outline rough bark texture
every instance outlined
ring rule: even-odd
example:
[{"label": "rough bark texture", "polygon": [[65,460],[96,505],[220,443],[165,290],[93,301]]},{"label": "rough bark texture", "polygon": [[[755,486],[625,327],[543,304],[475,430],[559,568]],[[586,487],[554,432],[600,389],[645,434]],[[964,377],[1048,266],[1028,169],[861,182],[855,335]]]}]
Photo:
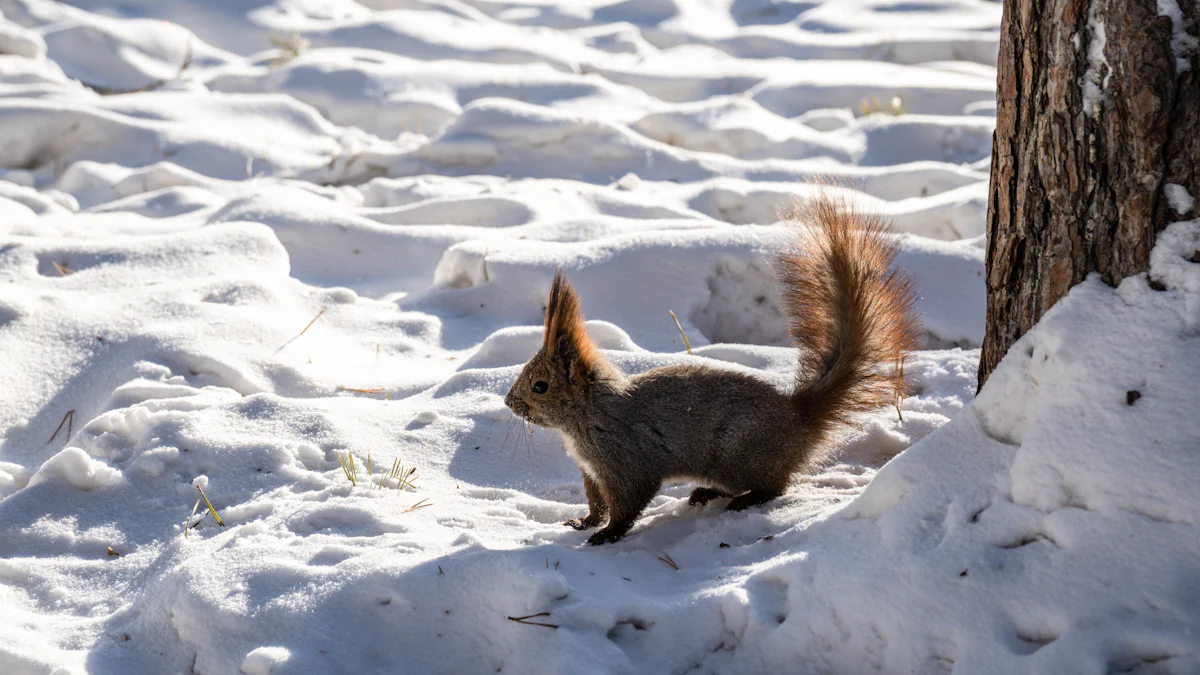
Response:
[{"label": "rough bark texture", "polygon": [[[1179,184],[1200,198],[1200,62],[1193,41],[1200,32],[1200,0],[1005,0],[998,66],[998,117],[994,138],[987,230],[987,324],[979,373],[980,387],[1012,344],[1076,284],[1095,271],[1110,285],[1147,270],[1156,231],[1188,215],[1172,212],[1162,189],[1169,183]],[[1179,28],[1159,11],[1177,4],[1184,18]],[[1182,41],[1173,37],[1180,28],[1187,34]]]}]

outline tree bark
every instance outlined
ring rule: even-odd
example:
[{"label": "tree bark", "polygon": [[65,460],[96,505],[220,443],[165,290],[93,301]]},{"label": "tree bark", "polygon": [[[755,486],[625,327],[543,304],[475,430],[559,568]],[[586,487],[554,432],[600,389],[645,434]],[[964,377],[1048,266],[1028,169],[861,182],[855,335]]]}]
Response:
[{"label": "tree bark", "polygon": [[[1175,213],[1163,192],[1166,184],[1178,184],[1200,198],[1200,60],[1195,46],[1200,24],[1200,0],[1004,0],[998,68],[997,125],[994,136],[987,229],[987,322],[978,379],[980,388],[1012,344],[1073,287],[1093,271],[1110,284],[1149,270],[1149,255],[1158,229],[1196,213]],[[1170,18],[1176,6],[1180,20]]]}]

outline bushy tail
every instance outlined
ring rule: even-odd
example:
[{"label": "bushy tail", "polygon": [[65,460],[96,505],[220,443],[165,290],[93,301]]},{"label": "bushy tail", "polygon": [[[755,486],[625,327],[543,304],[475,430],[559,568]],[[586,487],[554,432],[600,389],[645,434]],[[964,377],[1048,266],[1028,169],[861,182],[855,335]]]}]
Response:
[{"label": "bushy tail", "polygon": [[802,351],[794,397],[806,463],[821,459],[813,451],[828,441],[831,433],[849,423],[855,415],[892,403],[903,390],[902,366],[905,353],[915,348],[922,329],[914,308],[916,298],[911,278],[892,266],[898,252],[887,221],[880,215],[858,211],[844,199],[824,191],[798,206],[794,214],[796,247],[778,257],[793,343]]}]

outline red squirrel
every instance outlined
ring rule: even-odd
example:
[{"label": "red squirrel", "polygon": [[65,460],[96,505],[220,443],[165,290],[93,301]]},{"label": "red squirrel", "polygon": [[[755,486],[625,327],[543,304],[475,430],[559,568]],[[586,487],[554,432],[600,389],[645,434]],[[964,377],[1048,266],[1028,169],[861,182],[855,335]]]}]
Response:
[{"label": "red squirrel", "polygon": [[504,402],[518,416],[534,424],[561,431],[566,450],[581,470],[590,513],[563,523],[578,530],[604,525],[587,540],[591,545],[615,541],[625,535],[665,480],[698,482],[688,503],[701,505],[716,497],[732,497],[726,510],[737,511],[765,503],[785,493],[793,473],[812,470],[831,454],[838,431],[846,428],[858,414],[890,404],[903,385],[895,365],[916,345],[920,332],[911,278],[893,266],[897,252],[888,222],[879,215],[858,211],[843,199],[824,193],[799,206],[791,222],[794,246],[776,257],[792,342],[801,351],[795,386],[789,394],[752,375],[696,364],[659,367],[630,378],[610,364],[586,333],[578,296],[560,269],[554,278],[546,312],[542,347],[524,368]]}]

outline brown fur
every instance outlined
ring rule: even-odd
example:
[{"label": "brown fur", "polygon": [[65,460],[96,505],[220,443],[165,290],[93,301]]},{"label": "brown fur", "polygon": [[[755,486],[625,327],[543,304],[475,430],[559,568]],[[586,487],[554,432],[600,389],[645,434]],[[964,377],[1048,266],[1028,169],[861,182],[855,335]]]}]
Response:
[{"label": "brown fur", "polygon": [[[830,432],[849,424],[854,416],[889,404],[905,387],[898,373],[888,373],[885,368],[901,364],[907,352],[915,349],[922,330],[914,309],[916,297],[911,279],[893,266],[898,251],[891,239],[889,223],[878,214],[859,212],[842,198],[822,194],[817,198],[797,205],[791,220],[810,224],[810,230],[797,230],[796,250],[779,254],[777,264],[790,321],[790,335],[802,358],[793,399],[812,439],[825,439]],[[816,378],[806,379],[805,373],[817,373]]]},{"label": "brown fur", "polygon": [[779,273],[791,322],[791,336],[802,353],[795,391],[783,395],[758,377],[700,365],[668,366],[628,378],[607,361],[586,334],[577,294],[561,272],[556,274],[547,307],[543,347],[525,367],[504,401],[516,414],[533,423],[560,430],[569,453],[581,469],[589,505],[589,516],[564,523],[580,530],[607,523],[587,541],[593,545],[621,538],[667,479],[701,482],[689,502],[703,504],[715,497],[733,497],[726,509],[741,510],[783,494],[793,473],[811,469],[829,455],[835,432],[851,423],[855,415],[887,404],[901,385],[892,369],[915,344],[919,333],[911,281],[892,267],[896,254],[885,222],[878,216],[860,213],[841,200],[822,194],[794,214],[809,227],[795,224],[796,248],[778,256]]},{"label": "brown fur", "polygon": [[543,344],[543,348],[552,358],[558,356],[577,367],[581,376],[594,372],[598,367],[599,361],[603,358],[587,334],[584,319],[580,309],[578,296],[562,271],[558,269],[553,282],[546,312]]}]

